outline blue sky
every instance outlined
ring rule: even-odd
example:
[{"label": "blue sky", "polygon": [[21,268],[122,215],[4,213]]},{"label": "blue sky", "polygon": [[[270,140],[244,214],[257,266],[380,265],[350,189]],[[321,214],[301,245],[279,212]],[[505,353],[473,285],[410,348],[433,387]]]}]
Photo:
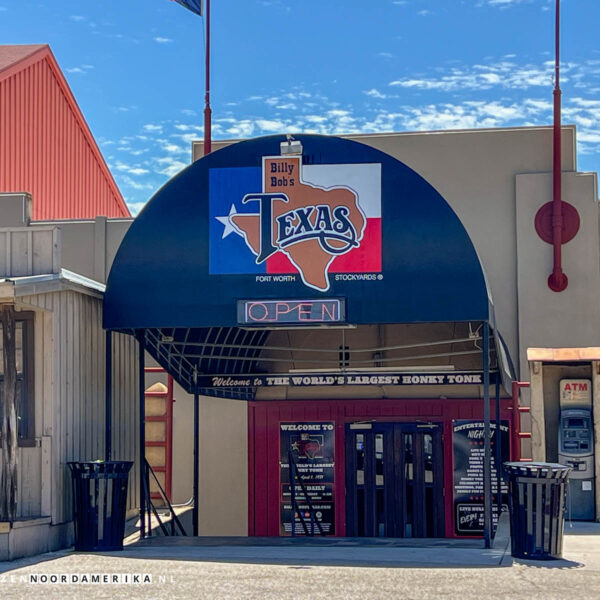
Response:
[{"label": "blue sky", "polygon": [[[302,131],[330,134],[356,132],[406,131],[550,124],[552,120],[554,29],[554,0],[212,0],[212,93],[214,138],[223,139]],[[134,215],[159,187],[190,162],[191,140],[201,138],[204,89],[204,20],[169,0],[0,0],[0,44],[49,43]],[[578,124],[580,171],[600,171],[600,0],[562,0],[563,122]]]}]

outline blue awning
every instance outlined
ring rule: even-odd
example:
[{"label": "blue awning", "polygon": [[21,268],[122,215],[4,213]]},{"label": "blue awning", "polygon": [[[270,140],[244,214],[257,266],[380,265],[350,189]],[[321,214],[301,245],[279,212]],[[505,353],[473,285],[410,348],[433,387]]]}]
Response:
[{"label": "blue awning", "polygon": [[[347,324],[368,324],[491,321],[488,291],[480,261],[463,224],[442,196],[422,177],[400,161],[369,146],[341,138],[298,134],[302,155],[281,153],[286,136],[271,136],[237,143],[215,152],[190,165],[155,194],[130,227],[118,251],[108,279],[104,303],[104,328],[135,334],[162,365],[178,374],[185,388],[192,389],[194,373],[251,372],[258,347],[266,341],[269,331],[244,329],[238,319],[238,300],[294,300],[310,298],[339,298],[345,303]],[[214,350],[225,340],[238,346],[236,353],[230,348],[226,357]],[[169,354],[161,349],[161,339],[177,340]]]}]

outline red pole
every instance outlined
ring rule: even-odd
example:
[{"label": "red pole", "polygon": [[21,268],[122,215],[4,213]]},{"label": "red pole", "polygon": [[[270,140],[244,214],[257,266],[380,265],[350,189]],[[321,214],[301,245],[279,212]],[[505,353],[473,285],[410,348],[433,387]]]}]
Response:
[{"label": "red pole", "polygon": [[530,382],[512,381],[512,429],[510,437],[510,448],[509,453],[511,461],[521,461],[530,459],[522,459],[521,439],[527,438],[531,438],[531,432],[521,432],[521,413],[530,413],[530,407],[520,407],[520,389],[530,387]]},{"label": "red pole", "polygon": [[204,155],[211,153],[211,119],[210,96],[210,0],[206,0],[206,58],[205,71],[206,75],[205,94],[204,125]]},{"label": "red pole", "polygon": [[555,292],[563,291],[568,286],[568,279],[562,270],[562,258],[561,253],[563,220],[561,191],[562,179],[561,140],[561,93],[559,75],[560,77],[560,0],[556,0],[555,36],[556,42],[555,73],[555,85],[553,93],[554,101],[553,169],[553,207],[552,220],[554,269],[548,280],[548,286]]},{"label": "red pole", "polygon": [[519,437],[520,421],[518,409],[519,403],[519,389],[518,382],[513,381],[512,386],[512,415],[511,413],[512,421],[511,434],[509,440],[509,456],[511,461],[516,461],[520,460],[520,441]]}]

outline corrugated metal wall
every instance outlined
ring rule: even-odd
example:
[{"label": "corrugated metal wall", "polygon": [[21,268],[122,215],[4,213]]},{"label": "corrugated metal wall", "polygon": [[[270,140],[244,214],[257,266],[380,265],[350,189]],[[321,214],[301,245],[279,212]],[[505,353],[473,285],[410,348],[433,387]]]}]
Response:
[{"label": "corrugated metal wall", "polygon": [[[42,451],[40,447],[20,447],[18,450],[18,457],[17,476],[18,480],[17,499],[17,519],[37,518],[44,515],[41,505],[42,489],[43,485],[39,485],[42,480],[41,466],[42,456]],[[2,464],[0,461],[0,474],[2,471]]]},{"label": "corrugated metal wall", "polygon": [[0,81],[0,192],[29,192],[33,197],[33,218],[38,220],[53,219],[92,218],[98,215],[113,217],[129,216],[119,191],[102,158],[73,100],[69,101],[50,62],[47,56]]},{"label": "corrugated metal wall", "polygon": [[[22,308],[35,307],[42,309],[36,316],[36,405],[39,409],[36,413],[36,436],[42,436],[41,460],[44,461],[44,445],[51,448],[51,452],[46,451],[51,477],[41,476],[41,507],[45,505],[44,494],[48,494],[48,505],[51,509],[52,522],[56,524],[71,520],[71,481],[67,462],[104,459],[105,441],[105,334],[102,328],[102,301],[98,298],[70,291],[64,291],[25,297],[20,302]],[[113,459],[139,461],[138,445],[137,358],[136,344],[132,337],[114,333],[113,366]],[[137,465],[130,473],[128,508],[138,507]]]}]

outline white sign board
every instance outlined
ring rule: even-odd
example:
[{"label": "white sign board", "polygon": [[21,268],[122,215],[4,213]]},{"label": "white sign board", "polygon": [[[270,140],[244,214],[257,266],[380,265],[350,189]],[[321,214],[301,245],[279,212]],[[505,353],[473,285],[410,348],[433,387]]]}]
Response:
[{"label": "white sign board", "polygon": [[591,394],[592,386],[591,380],[583,379],[564,379],[560,381],[560,405],[561,409],[570,408],[584,408],[591,409],[592,398]]}]

